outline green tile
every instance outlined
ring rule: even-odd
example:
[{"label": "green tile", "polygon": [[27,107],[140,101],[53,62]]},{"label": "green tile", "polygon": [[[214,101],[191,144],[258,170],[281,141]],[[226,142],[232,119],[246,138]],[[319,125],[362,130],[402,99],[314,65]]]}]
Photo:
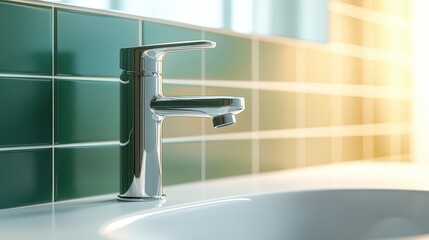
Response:
[{"label": "green tile", "polygon": [[111,193],[119,192],[119,147],[115,146],[113,147],[105,146],[107,147],[81,148],[60,148],[55,150],[55,190],[56,188],[55,197],[57,201],[77,198],[97,195]]},{"label": "green tile", "polygon": [[230,36],[207,32],[205,36],[207,40],[215,41],[217,45],[215,49],[206,50],[205,53],[206,58],[205,63],[205,71],[207,79],[224,80],[251,80],[251,40],[249,39],[241,38]]},{"label": "green tile", "polygon": [[163,185],[170,185],[190,182],[201,181],[201,142],[191,142],[189,143],[173,143],[163,144]]},{"label": "green tile", "polygon": [[55,80],[55,143],[70,143],[79,142],[100,141],[119,140],[119,83],[113,82],[89,81]]},{"label": "green tile", "polygon": [[138,21],[109,16],[81,13],[62,10],[56,10],[56,34],[55,71],[56,75],[102,76],[117,77],[120,75],[121,71],[119,67],[119,56],[120,48],[129,47],[138,45],[139,34]]},{"label": "green tile", "polygon": [[252,145],[251,141],[247,140],[243,140],[235,141],[223,140],[225,141],[210,141],[206,142],[206,178],[209,179],[237,176],[240,175],[251,174],[252,170]]},{"label": "green tile", "polygon": [[[202,54],[200,50],[193,51],[177,52],[168,53],[163,60],[163,77],[166,78],[193,79],[197,79],[201,78],[201,58]],[[149,22],[143,22],[143,44],[155,44],[171,42],[201,40],[201,31],[179,27]]]},{"label": "green tile", "polygon": [[259,145],[260,172],[276,171],[293,168],[297,166],[296,147],[296,139],[261,139]]},{"label": "green tile", "polygon": [[0,209],[5,208],[16,207],[50,202],[52,199],[52,149],[41,149],[39,150],[13,151],[8,151],[0,152],[0,188],[3,192],[0,196]]},{"label": "green tile", "polygon": [[52,144],[52,85],[51,80],[23,79],[24,78],[0,78],[0,111],[2,115],[0,118],[0,146],[37,145]]},{"label": "green tile", "polygon": [[206,134],[216,134],[238,132],[248,132],[252,130],[252,94],[251,90],[236,89],[226,88],[222,88],[206,87],[205,91],[207,96],[224,96],[243,97],[245,100],[245,110],[242,112],[236,115],[237,122],[233,125],[221,128],[214,128],[211,118],[206,120]]},{"label": "green tile", "polygon": [[7,73],[41,74],[48,75],[52,75],[52,55],[51,10],[50,8],[19,4],[12,3],[0,2],[0,32],[2,33],[0,39],[0,72]]},{"label": "green tile", "polygon": [[288,46],[286,45],[267,42],[259,41],[259,77],[260,81],[287,81],[292,82],[297,81],[296,73],[297,71],[297,48],[294,46]]},{"label": "green tile", "polygon": [[297,112],[297,93],[283,92],[265,91],[261,90],[259,96],[259,120],[260,126],[258,127],[262,130],[270,130],[283,129],[296,128],[297,126],[296,120]]}]

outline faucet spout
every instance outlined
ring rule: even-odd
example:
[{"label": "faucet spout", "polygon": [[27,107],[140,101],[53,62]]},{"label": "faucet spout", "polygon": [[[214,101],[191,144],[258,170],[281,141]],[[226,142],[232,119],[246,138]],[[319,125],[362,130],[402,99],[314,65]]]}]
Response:
[{"label": "faucet spout", "polygon": [[234,124],[236,121],[234,116],[244,110],[244,99],[239,97],[228,97],[224,96],[208,97],[203,97],[197,96],[195,97],[158,97],[151,101],[151,107],[155,114],[163,117],[170,116],[195,117],[205,117],[212,118],[214,127],[217,128]]}]

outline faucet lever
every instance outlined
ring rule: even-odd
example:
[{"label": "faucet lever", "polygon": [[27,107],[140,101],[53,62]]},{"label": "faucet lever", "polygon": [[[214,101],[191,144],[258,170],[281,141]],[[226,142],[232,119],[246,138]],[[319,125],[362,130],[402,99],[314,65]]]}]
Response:
[{"label": "faucet lever", "polygon": [[[120,52],[120,66],[122,70],[129,71],[137,71],[141,70],[145,73],[153,76],[162,74],[162,60],[165,55],[169,52],[181,51],[198,50],[210,48],[214,48],[217,44],[215,42],[206,40],[197,40],[195,41],[190,41],[156,44],[134,47],[126,48],[122,48]],[[137,65],[142,58],[142,66]]]}]

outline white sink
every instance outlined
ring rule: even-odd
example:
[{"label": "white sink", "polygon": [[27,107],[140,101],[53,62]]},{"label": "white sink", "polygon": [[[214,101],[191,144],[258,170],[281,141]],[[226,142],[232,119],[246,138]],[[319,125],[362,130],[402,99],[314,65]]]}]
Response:
[{"label": "white sink", "polygon": [[391,190],[321,190],[319,191],[300,191],[277,193],[224,199],[177,206],[149,213],[137,214],[116,220],[104,227],[101,232],[107,239],[155,239],[159,240],[196,239],[259,239],[317,240],[376,239],[412,239],[416,237],[429,238],[429,192],[421,191]]},{"label": "white sink", "polygon": [[115,194],[86,199],[13,209],[0,210],[0,239],[28,240],[122,239],[157,240],[237,239],[302,240],[411,239],[429,239],[429,165],[402,163],[355,162],[245,176],[166,187],[167,200],[163,202],[118,202]]}]

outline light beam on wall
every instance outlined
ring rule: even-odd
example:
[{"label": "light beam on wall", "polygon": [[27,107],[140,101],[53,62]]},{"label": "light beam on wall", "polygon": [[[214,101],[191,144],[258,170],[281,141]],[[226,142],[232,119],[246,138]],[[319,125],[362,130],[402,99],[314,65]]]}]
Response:
[{"label": "light beam on wall", "polygon": [[414,127],[413,138],[413,159],[418,162],[429,162],[429,26],[429,17],[428,13],[429,7],[429,1],[425,0],[414,0],[412,8],[412,29],[413,71],[413,102],[413,123]]}]

